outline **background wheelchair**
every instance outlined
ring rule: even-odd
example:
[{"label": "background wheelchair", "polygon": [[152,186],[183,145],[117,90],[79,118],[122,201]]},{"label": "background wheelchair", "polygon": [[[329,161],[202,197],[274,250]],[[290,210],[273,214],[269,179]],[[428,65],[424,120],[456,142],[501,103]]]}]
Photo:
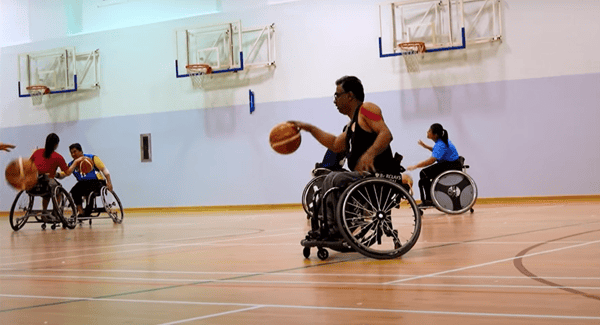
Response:
[{"label": "background wheelchair", "polygon": [[[465,171],[470,167],[464,164],[464,157],[459,157],[463,170],[451,170],[443,172],[433,180],[430,191],[432,200],[436,209],[447,214],[461,214],[469,210],[472,214],[474,211],[473,206],[477,199],[477,187],[474,181]],[[422,207],[423,210],[428,207]]]},{"label": "background wheelchair", "polygon": [[[112,219],[114,223],[118,224],[122,223],[124,216],[123,208],[121,202],[116,193],[103,185],[99,191],[92,191],[84,200],[84,210],[87,214],[83,217],[79,217],[79,223],[88,220],[90,225],[92,224],[92,220],[97,219]],[[106,213],[106,215],[102,214]]]},{"label": "background wheelchair", "polygon": [[[421,211],[408,191],[407,186],[401,183],[401,175],[379,174],[371,175],[357,181],[344,188],[332,188],[322,194],[322,186],[324,178],[329,171],[316,169],[312,171],[323,173],[316,176],[308,183],[303,192],[303,205],[307,211],[307,215],[312,228],[301,242],[304,257],[308,259],[312,247],[317,247],[317,257],[322,260],[327,259],[329,255],[328,248],[341,252],[356,251],[368,257],[379,259],[390,259],[399,257],[409,251],[417,242],[421,229]],[[335,211],[336,231],[331,232],[327,220],[326,210],[323,206],[328,196],[336,192],[341,193]],[[399,164],[402,159],[400,155],[396,154],[396,158]]]},{"label": "background wheelchair", "polygon": [[[38,182],[32,189],[25,191],[20,191],[17,195],[11,207],[9,218],[10,224],[14,231],[18,231],[27,223],[42,223],[41,228],[45,229],[47,224],[51,224],[51,229],[56,229],[57,225],[62,224],[63,228],[74,229],[77,223],[77,212],[76,207],[70,195],[60,184],[52,190],[48,182],[47,176],[42,175],[38,177]],[[41,210],[34,210],[35,199],[39,197],[41,203],[41,198],[45,196],[51,196],[51,202],[46,213]]]}]

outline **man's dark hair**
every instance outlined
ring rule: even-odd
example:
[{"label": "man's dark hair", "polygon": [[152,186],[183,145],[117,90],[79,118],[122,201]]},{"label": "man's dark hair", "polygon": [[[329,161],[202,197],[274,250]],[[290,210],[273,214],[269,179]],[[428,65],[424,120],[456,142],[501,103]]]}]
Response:
[{"label": "man's dark hair", "polygon": [[83,151],[81,145],[78,143],[74,143],[69,146],[69,151],[73,149],[74,148],[75,148],[80,151]]},{"label": "man's dark hair", "polygon": [[364,89],[360,79],[354,76],[344,76],[336,81],[336,86],[340,84],[344,92],[351,92],[358,101],[363,102],[364,100]]}]

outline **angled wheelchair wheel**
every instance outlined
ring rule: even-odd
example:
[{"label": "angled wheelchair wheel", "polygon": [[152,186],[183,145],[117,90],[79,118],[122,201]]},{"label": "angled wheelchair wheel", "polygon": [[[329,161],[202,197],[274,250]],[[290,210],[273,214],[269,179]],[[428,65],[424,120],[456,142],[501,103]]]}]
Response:
[{"label": "angled wheelchair wheel", "polygon": [[34,198],[24,191],[20,191],[17,195],[11,207],[9,218],[10,223],[12,230],[17,231],[19,230],[26,224],[29,217],[29,214],[33,207]]},{"label": "angled wheelchair wheel", "polygon": [[326,175],[321,175],[315,177],[311,179],[304,189],[302,195],[302,205],[304,210],[309,217],[313,215],[312,209],[314,202],[314,195],[316,191],[322,187],[324,179],[325,179]]},{"label": "angled wheelchair wheel", "polygon": [[102,187],[101,192],[101,198],[104,205],[105,210],[109,215],[112,219],[114,223],[118,223],[118,224],[122,223],[124,217],[123,208],[121,203],[118,197],[114,191],[110,190],[106,187]]},{"label": "angled wheelchair wheel", "polygon": [[469,175],[461,171],[455,170],[450,170],[439,175],[433,182],[431,188],[431,194],[432,200],[437,209],[448,214],[460,214],[470,210],[475,203],[477,198],[477,188],[475,183]]},{"label": "angled wheelchair wheel", "polygon": [[77,224],[77,209],[75,204],[70,194],[61,186],[54,187],[54,194],[52,197],[52,201],[54,206],[54,210],[60,220],[65,228],[74,229]]},{"label": "angled wheelchair wheel", "polygon": [[336,220],[340,231],[347,243],[360,253],[366,256],[378,259],[390,259],[399,257],[409,251],[417,242],[421,229],[421,213],[414,200],[409,194],[404,187],[392,181],[374,178],[354,183],[343,192],[338,203]]}]

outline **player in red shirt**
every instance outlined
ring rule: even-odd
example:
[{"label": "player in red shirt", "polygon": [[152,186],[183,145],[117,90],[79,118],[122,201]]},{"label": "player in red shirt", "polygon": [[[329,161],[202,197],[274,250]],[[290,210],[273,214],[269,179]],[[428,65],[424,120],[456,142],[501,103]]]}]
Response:
[{"label": "player in red shirt", "polygon": [[[56,186],[61,185],[54,179],[57,169],[60,168],[67,176],[71,174],[82,158],[75,161],[69,168],[67,165],[63,157],[55,151],[57,148],[60,140],[57,134],[51,132],[46,139],[45,148],[36,150],[30,158],[37,168],[38,172],[41,177],[38,179],[38,183],[43,182],[47,183],[50,187],[52,192]],[[43,213],[46,213],[49,202],[50,196],[44,196],[42,201]]]}]

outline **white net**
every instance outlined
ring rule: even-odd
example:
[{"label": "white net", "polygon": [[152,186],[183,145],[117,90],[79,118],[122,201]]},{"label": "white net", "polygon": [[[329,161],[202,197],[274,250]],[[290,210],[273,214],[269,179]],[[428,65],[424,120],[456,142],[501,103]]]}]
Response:
[{"label": "white net", "polygon": [[408,43],[403,43],[399,44],[399,47],[406,64],[408,73],[412,73],[419,72],[420,70],[419,58],[420,54],[425,52],[425,48],[424,43],[420,42],[410,42]]},{"label": "white net", "polygon": [[187,64],[186,69],[192,81],[193,87],[198,89],[202,87],[204,81],[208,74],[212,73],[212,70],[210,66],[205,64],[193,64],[188,66]]},{"label": "white net", "polygon": [[26,88],[31,96],[33,105],[38,106],[36,105],[41,105],[43,100],[43,96],[48,90],[48,88],[44,86],[30,86]]}]

